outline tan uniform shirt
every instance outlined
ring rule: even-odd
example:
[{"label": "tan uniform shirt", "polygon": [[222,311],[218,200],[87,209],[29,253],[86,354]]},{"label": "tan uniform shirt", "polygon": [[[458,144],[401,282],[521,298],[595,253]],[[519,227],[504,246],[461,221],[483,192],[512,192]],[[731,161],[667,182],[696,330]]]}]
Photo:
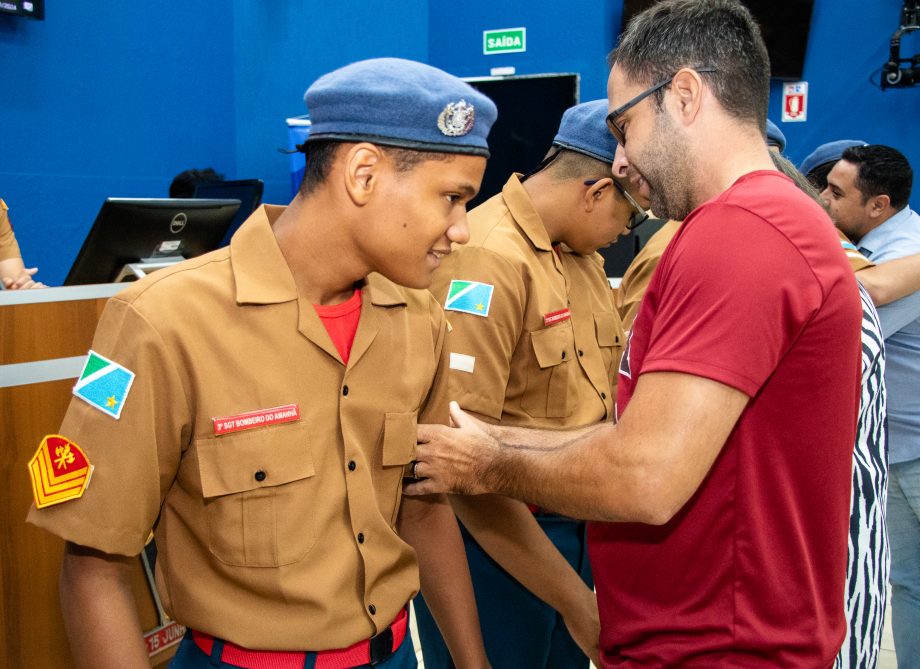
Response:
[{"label": "tan uniform shirt", "polygon": [[[159,272],[120,293],[108,303],[94,339],[93,350],[136,373],[118,421],[74,397],[60,431],[83,448],[96,470],[83,498],[29,513],[29,521],[73,542],[124,555],[138,554],[152,525],[160,553],[156,564],[158,591],[168,612],[183,624],[252,649],[317,650],[345,647],[382,631],[419,589],[416,553],[395,532],[404,468],[414,457],[417,421],[446,421],[446,322],[441,308],[427,291],[408,290],[372,274],[363,286],[361,317],[346,367],[311,304],[298,299],[295,283],[270,227],[284,208],[260,207],[225,248]],[[296,404],[300,420],[217,435],[213,418]]]},{"label": "tan uniform shirt", "polygon": [[9,219],[8,208],[4,201],[0,198],[0,260],[4,260],[12,258],[21,258],[21,253],[17,242]]},{"label": "tan uniform shirt", "polygon": [[[471,240],[466,246],[455,249],[436,274],[432,292],[444,304],[453,280],[480,282],[494,287],[486,316],[451,311],[449,301],[447,315],[452,327],[448,340],[451,353],[450,396],[464,408],[511,425],[567,427],[580,426],[612,418],[615,395],[615,351],[621,347],[623,337],[600,255],[582,256],[565,249],[556,254],[545,229],[517,175],[512,177],[500,193],[470,212]],[[567,309],[571,315],[568,320],[552,320]]]},{"label": "tan uniform shirt", "polygon": [[[653,235],[628,267],[616,292],[616,302],[625,330],[629,330],[634,320],[643,296],[654,272],[666,248],[678,230],[681,222],[670,220]],[[837,231],[848,260],[854,273],[875,265],[862,255],[841,231]]]}]

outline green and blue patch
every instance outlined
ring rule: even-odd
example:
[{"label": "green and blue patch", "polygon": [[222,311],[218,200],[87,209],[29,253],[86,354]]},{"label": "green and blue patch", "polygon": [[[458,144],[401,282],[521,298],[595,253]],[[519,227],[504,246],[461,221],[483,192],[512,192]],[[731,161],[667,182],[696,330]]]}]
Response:
[{"label": "green and blue patch", "polygon": [[447,298],[444,307],[446,311],[454,311],[487,317],[489,312],[494,286],[489,284],[471,281],[459,280],[452,280],[450,284]]},{"label": "green and blue patch", "polygon": [[83,369],[73,389],[73,394],[104,413],[119,420],[125,402],[135,377],[134,373],[122,366],[90,350]]}]

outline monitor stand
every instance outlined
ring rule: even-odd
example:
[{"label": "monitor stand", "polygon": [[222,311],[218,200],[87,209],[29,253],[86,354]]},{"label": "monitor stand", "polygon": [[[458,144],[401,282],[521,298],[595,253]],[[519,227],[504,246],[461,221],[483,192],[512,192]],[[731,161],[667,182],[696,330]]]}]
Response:
[{"label": "monitor stand", "polygon": [[129,263],[124,265],[114,280],[114,283],[127,282],[135,281],[156,270],[168,267],[185,260],[184,256],[165,256],[167,257],[149,258],[142,259],[136,263]]}]

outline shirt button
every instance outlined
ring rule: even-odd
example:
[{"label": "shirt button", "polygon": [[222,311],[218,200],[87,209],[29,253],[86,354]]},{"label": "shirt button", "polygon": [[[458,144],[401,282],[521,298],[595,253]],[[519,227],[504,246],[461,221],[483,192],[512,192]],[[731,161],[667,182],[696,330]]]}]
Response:
[{"label": "shirt button", "polygon": [[602,399],[606,399],[607,397],[606,393],[604,392],[602,392],[601,395]]},{"label": "shirt button", "polygon": [[266,474],[263,470],[259,470],[255,472],[254,476],[255,480],[261,482],[265,480],[266,478]]},{"label": "shirt button", "polygon": [[347,385],[344,385],[342,389],[342,394],[343,396],[347,396],[349,392],[349,389]]},{"label": "shirt button", "polygon": [[368,610],[371,615],[375,615],[376,613],[376,609],[375,605],[371,604],[368,606]]},{"label": "shirt button", "polygon": [[581,358],[582,357],[584,356],[584,351],[582,350],[578,350],[578,354]]},{"label": "shirt button", "polygon": [[565,359],[566,355],[566,352],[564,351],[563,350],[561,355],[562,359]]},{"label": "shirt button", "polygon": [[357,536],[357,539],[359,544],[363,544],[365,539],[365,538],[363,533],[359,533]]},{"label": "shirt button", "polygon": [[348,469],[353,472],[356,468],[356,462],[352,460],[353,461],[349,461],[348,465]]}]

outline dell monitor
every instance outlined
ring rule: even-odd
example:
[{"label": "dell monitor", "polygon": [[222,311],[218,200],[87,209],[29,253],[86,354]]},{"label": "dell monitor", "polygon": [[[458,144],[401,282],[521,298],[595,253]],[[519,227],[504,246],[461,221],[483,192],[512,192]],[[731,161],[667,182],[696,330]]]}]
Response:
[{"label": "dell monitor", "polygon": [[241,204],[235,216],[220,245],[224,246],[228,244],[232,235],[261,203],[264,184],[261,179],[249,179],[247,180],[210,181],[196,184],[193,197],[198,198],[221,199],[235,199],[240,200]]},{"label": "dell monitor", "polygon": [[202,254],[218,248],[240,205],[240,200],[176,199],[141,199],[109,198],[103,204],[78,255],[65,280],[64,285],[107,283],[119,280],[132,280],[140,277],[147,271]]}]

